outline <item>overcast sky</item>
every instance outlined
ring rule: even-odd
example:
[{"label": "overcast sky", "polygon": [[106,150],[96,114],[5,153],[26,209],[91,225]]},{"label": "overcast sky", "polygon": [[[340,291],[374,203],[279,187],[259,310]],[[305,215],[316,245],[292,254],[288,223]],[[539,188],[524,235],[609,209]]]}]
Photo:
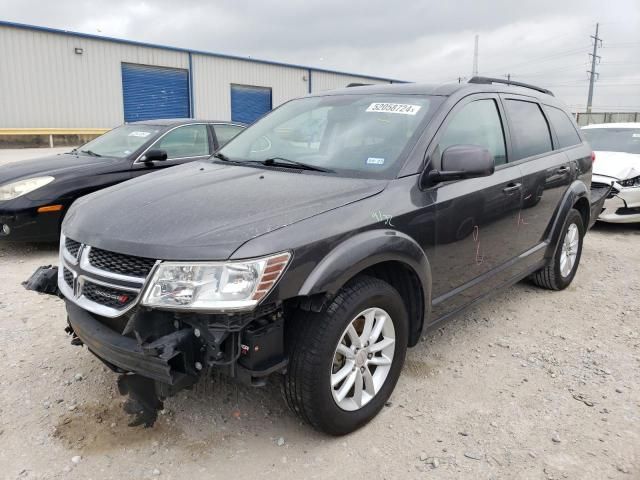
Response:
[{"label": "overcast sky", "polygon": [[47,0],[0,0],[0,18],[5,20],[194,49],[239,55],[421,82],[450,82],[472,74],[474,35],[479,34],[479,74],[489,76],[511,74],[512,79],[539,84],[552,90],[575,110],[584,110],[587,101],[589,59],[596,22],[600,22],[600,35],[603,40],[602,60],[596,69],[600,74],[594,93],[594,110],[617,111],[640,111],[640,0],[505,0],[431,1],[351,0],[324,0],[320,2],[285,0],[250,1],[246,0],[165,0],[149,1],[127,0],[66,0],[58,2]]}]

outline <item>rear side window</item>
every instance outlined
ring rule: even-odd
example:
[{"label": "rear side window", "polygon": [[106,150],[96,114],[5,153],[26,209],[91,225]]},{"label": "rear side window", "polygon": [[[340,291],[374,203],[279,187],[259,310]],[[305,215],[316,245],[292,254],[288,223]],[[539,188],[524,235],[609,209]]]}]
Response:
[{"label": "rear side window", "polygon": [[505,143],[502,125],[497,106],[493,99],[485,99],[471,102],[456,113],[447,126],[445,131],[439,142],[438,147],[440,154],[447,148],[454,145],[475,145],[487,148],[494,158],[495,165],[500,165],[506,163]]},{"label": "rear side window", "polygon": [[517,160],[552,151],[552,144],[551,137],[548,125],[538,104],[532,102],[508,99],[505,104],[510,123],[514,160]]},{"label": "rear side window", "polygon": [[565,112],[554,107],[546,107],[547,117],[548,118],[556,133],[558,141],[558,147],[561,148],[572,146],[582,143],[582,142],[573,124]]}]

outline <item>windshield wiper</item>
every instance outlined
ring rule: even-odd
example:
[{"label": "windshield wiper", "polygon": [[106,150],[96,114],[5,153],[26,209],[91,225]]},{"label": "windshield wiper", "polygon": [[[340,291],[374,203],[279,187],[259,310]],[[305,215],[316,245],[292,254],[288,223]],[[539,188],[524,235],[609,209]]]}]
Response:
[{"label": "windshield wiper", "polygon": [[94,152],[91,150],[80,150],[80,152],[85,153],[91,156],[98,157],[102,157],[102,155]]},{"label": "windshield wiper", "polygon": [[333,170],[304,163],[280,157],[273,157],[262,160],[233,160],[222,153],[215,153],[213,157],[229,163],[240,164],[257,164],[267,166],[274,166],[288,168],[293,168],[312,171],[317,171],[327,173],[334,173]]},{"label": "windshield wiper", "polygon": [[272,157],[264,160],[261,163],[268,166],[276,166],[290,168],[296,168],[304,170],[316,171],[320,172],[329,173],[335,173],[334,170],[329,169],[305,163],[281,157]]},{"label": "windshield wiper", "polygon": [[225,161],[230,161],[229,157],[221,153],[216,153],[212,156],[215,158]]}]

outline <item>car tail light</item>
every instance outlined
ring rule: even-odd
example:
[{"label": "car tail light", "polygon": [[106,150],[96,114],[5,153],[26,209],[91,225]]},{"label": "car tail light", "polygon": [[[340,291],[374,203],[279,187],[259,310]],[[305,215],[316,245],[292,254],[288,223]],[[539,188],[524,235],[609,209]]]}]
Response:
[{"label": "car tail light", "polygon": [[591,152],[591,157],[592,163],[595,162],[596,158],[596,155],[594,151]]}]

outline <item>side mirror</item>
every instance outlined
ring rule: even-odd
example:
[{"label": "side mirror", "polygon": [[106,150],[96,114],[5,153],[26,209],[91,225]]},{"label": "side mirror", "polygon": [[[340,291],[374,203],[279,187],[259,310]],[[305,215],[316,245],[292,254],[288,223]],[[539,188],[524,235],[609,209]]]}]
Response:
[{"label": "side mirror", "polygon": [[428,172],[428,181],[432,184],[444,181],[456,180],[488,176],[494,174],[494,158],[486,148],[475,145],[456,145],[448,147],[443,153],[441,162],[442,166],[442,170],[432,170]]},{"label": "side mirror", "polygon": [[141,158],[142,162],[149,163],[155,161],[166,161],[168,157],[166,150],[153,149],[147,151]]}]

